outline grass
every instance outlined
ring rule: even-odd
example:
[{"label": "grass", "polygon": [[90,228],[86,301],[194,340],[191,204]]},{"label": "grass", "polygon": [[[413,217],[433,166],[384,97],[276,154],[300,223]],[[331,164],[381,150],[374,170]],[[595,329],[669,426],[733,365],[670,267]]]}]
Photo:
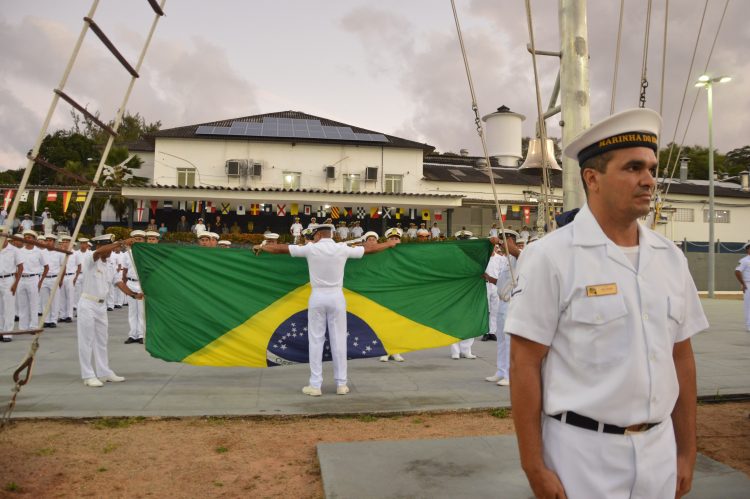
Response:
[{"label": "grass", "polygon": [[103,453],[107,454],[112,452],[118,448],[119,446],[116,444],[112,443],[108,443],[103,449]]},{"label": "grass", "polygon": [[97,469],[97,472],[105,472],[109,470],[105,467],[101,467]]},{"label": "grass", "polygon": [[48,456],[52,455],[57,451],[53,448],[42,448],[37,450],[33,453],[37,456]]},{"label": "grass", "polygon": [[495,417],[501,419],[505,419],[509,417],[510,415],[510,411],[506,408],[500,408],[490,411],[490,416]]},{"label": "grass", "polygon": [[8,492],[16,492],[20,491],[20,486],[14,482],[9,482],[5,484],[4,490]]},{"label": "grass", "polygon": [[420,418],[415,418],[410,421],[414,424],[420,424],[424,423],[424,420]]},{"label": "grass", "polygon": [[223,487],[224,484],[222,482],[216,481],[212,483],[214,484],[213,485],[217,487]]},{"label": "grass", "polygon": [[111,418],[105,417],[97,420],[93,423],[94,429],[114,429],[125,428],[129,427],[134,424],[139,423],[145,420],[145,418],[141,416],[136,417],[120,418]]},{"label": "grass", "polygon": [[215,451],[218,453],[224,453],[228,452],[229,449],[227,447],[223,446],[220,446],[215,449]]},{"label": "grass", "polygon": [[373,422],[378,420],[378,417],[370,414],[362,414],[357,416],[357,420],[363,422]]}]

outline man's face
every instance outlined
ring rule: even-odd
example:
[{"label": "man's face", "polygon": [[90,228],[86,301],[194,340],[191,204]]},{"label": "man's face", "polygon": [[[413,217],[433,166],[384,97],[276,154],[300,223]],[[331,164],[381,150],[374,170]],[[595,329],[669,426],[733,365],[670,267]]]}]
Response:
[{"label": "man's face", "polygon": [[180,220],[182,221],[180,222],[184,222],[186,221],[186,217],[184,216],[185,215],[181,216]]},{"label": "man's face", "polygon": [[429,240],[429,236],[425,234],[417,234],[417,240],[420,241],[427,241]]},{"label": "man's face", "polygon": [[613,150],[605,174],[588,168],[584,173],[584,177],[588,185],[589,197],[617,218],[633,221],[648,214],[650,206],[651,196],[655,187],[655,180],[654,175],[657,164],[655,153],[650,149],[642,147]]},{"label": "man's face", "polygon": [[374,236],[370,236],[366,238],[365,242],[377,242],[378,238]]},{"label": "man's face", "polygon": [[133,239],[134,243],[141,243],[145,242],[145,237],[141,236],[134,236]]},{"label": "man's face", "polygon": [[150,236],[146,238],[146,242],[149,244],[158,244],[159,240],[159,238],[154,236]]},{"label": "man's face", "polygon": [[30,249],[34,247],[34,244],[33,244],[36,240],[37,239],[30,235],[26,235],[24,236],[24,240],[26,243],[26,247]]},{"label": "man's face", "polygon": [[80,250],[83,252],[87,252],[90,247],[89,243],[85,242],[81,242],[83,243],[80,243]]},{"label": "man's face", "polygon": [[214,247],[218,246],[218,240],[213,238],[210,238],[209,241],[209,247]]},{"label": "man's face", "polygon": [[210,239],[209,237],[202,237],[198,239],[198,245],[202,247],[209,247]]},{"label": "man's face", "polygon": [[393,235],[388,238],[388,241],[395,241],[398,243],[402,242],[400,237],[396,235]]}]

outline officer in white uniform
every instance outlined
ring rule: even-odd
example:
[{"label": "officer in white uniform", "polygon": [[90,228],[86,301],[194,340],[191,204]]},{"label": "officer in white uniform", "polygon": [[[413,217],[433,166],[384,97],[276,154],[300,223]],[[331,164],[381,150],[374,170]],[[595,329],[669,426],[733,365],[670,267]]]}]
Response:
[{"label": "officer in white uniform", "polygon": [[19,330],[25,330],[35,328],[37,324],[39,301],[39,291],[41,287],[43,275],[47,270],[42,251],[32,243],[36,242],[37,234],[32,230],[26,230],[22,233],[26,242],[23,248],[19,250],[20,259],[23,265],[23,272],[17,290],[17,312],[19,319]]},{"label": "officer in white uniform", "polygon": [[740,260],[739,264],[735,270],[735,275],[740,283],[744,296],[744,314],[746,331],[750,332],[750,243],[746,243],[743,247],[747,254],[747,255]]},{"label": "officer in white uniform", "polygon": [[511,397],[522,466],[536,497],[664,498],[681,497],[690,490],[696,455],[696,373],[690,337],[708,327],[684,254],[670,241],[637,222],[648,213],[655,184],[656,154],[661,117],[650,109],[634,109],[615,114],[583,132],[564,149],[565,155],[578,160],[588,199],[573,222],[529,246],[519,259],[518,282],[512,293],[505,330],[512,335],[511,362]]},{"label": "officer in white uniform", "polygon": [[[121,288],[128,297],[128,311],[129,333],[128,337],[124,343],[129,344],[136,343],[143,344],[144,340],[145,324],[145,310],[142,291],[138,275],[130,252],[126,252],[122,266],[123,268],[122,279],[125,289]],[[140,243],[145,242],[146,232],[139,230],[134,230],[130,232],[130,237],[133,243]],[[205,231],[200,234],[207,234]]]},{"label": "officer in white uniform", "polygon": [[[41,252],[48,270],[44,278],[40,292],[40,299],[41,309],[43,310],[49,300],[53,289],[57,282],[57,278],[61,271],[63,261],[65,254],[55,250],[57,239],[56,235],[50,234],[46,236],[48,249]],[[43,327],[47,328],[56,328],[59,315],[59,287],[55,294]]]},{"label": "officer in white uniform", "polygon": [[358,238],[362,237],[363,233],[363,230],[360,224],[360,222],[356,221],[353,224],[353,226],[350,231],[353,238]]},{"label": "officer in white uniform", "polygon": [[[394,227],[387,230],[384,235],[387,241],[394,241],[394,243],[399,244],[403,236],[403,232],[402,229]],[[379,362],[388,362],[389,360],[393,360],[397,362],[403,362],[406,360],[401,354],[395,353],[391,355],[384,355],[379,358]]]},{"label": "officer in white uniform", "polygon": [[417,237],[417,228],[415,223],[410,223],[406,233],[406,237],[410,239],[416,239]]},{"label": "officer in white uniform", "polygon": [[[73,282],[77,273],[78,265],[77,253],[74,253],[68,256],[61,285],[58,291],[59,297],[59,322],[63,322],[67,323],[72,322],[75,294]],[[63,235],[59,237],[60,244],[60,248],[64,250],[71,250],[71,236]]]},{"label": "officer in white uniform", "polygon": [[[497,341],[497,311],[499,298],[498,297],[496,284],[487,278],[492,278],[496,281],[498,276],[496,270],[497,260],[503,257],[498,246],[493,246],[492,252],[486,268],[484,276],[486,283],[486,287],[488,303],[489,319],[489,332],[483,335],[480,341]],[[497,230],[495,235],[490,237],[497,237]]]},{"label": "officer in white uniform", "polygon": [[[12,331],[14,327],[16,292],[23,270],[23,265],[21,261],[18,249],[9,242],[10,238],[6,237],[0,251],[0,328],[4,331]],[[8,342],[12,341],[12,336],[3,334],[0,338],[1,342]]]},{"label": "officer in white uniform", "polygon": [[437,223],[434,223],[432,228],[430,229],[431,237],[432,239],[437,240],[440,238],[441,231],[440,230]]},{"label": "officer in white uniform", "polygon": [[344,395],[350,391],[347,385],[347,333],[346,304],[342,289],[345,264],[349,258],[361,258],[365,254],[378,252],[397,245],[396,241],[389,241],[382,243],[368,243],[364,246],[352,247],[342,243],[336,243],[332,238],[334,225],[322,224],[312,227],[314,234],[314,243],[300,246],[273,243],[255,246],[255,250],[278,254],[284,254],[307,259],[312,291],[308,306],[308,327],[309,359],[311,374],[309,384],[303,388],[302,393],[312,396],[320,396],[322,383],[322,360],[326,329],[328,328],[337,394]]},{"label": "officer in white uniform", "polygon": [[349,229],[346,225],[346,222],[343,221],[339,223],[339,227],[336,230],[338,237],[339,241],[346,241],[349,237]]},{"label": "officer in white uniform", "polygon": [[300,221],[300,217],[295,217],[293,223],[290,228],[290,232],[293,237],[294,244],[299,244],[302,238],[301,234],[303,227]]},{"label": "officer in white uniform", "polygon": [[84,269],[80,263],[82,259],[90,250],[90,239],[83,237],[78,237],[79,249],[74,252],[78,266],[76,275],[74,278],[74,289],[75,293],[74,302],[74,308],[77,307],[77,304],[80,299],[80,295],[82,291],[82,286],[84,275]]},{"label": "officer in white uniform", "polygon": [[[101,245],[95,252],[88,251],[82,256],[83,278],[81,297],[78,306],[77,334],[78,338],[79,359],[82,379],[85,386],[92,387],[101,387],[106,382],[123,382],[125,378],[117,375],[110,369],[109,364],[107,347],[108,333],[108,320],[106,306],[106,299],[109,286],[118,284],[123,286],[117,275],[112,273],[106,262],[114,248],[123,243],[118,242]],[[125,240],[124,244],[131,244],[133,240]]]}]

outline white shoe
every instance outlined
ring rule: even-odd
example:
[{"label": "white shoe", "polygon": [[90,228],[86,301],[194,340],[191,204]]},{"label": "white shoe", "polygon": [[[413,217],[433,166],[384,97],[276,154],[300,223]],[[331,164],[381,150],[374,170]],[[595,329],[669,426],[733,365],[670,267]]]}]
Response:
[{"label": "white shoe", "polygon": [[344,395],[348,394],[350,390],[349,389],[347,385],[339,385],[341,386],[337,386],[336,393],[338,395]]},{"label": "white shoe", "polygon": [[385,356],[381,356],[379,359],[380,362],[388,362],[389,360],[389,356],[387,355],[383,355]]},{"label": "white shoe", "polygon": [[315,397],[323,395],[322,394],[322,392],[320,388],[316,388],[308,385],[308,386],[303,387],[302,392],[304,394]]},{"label": "white shoe", "polygon": [[476,359],[477,357],[477,356],[471,353],[467,353],[469,354],[464,354],[463,357],[467,359]]},{"label": "white shoe", "polygon": [[399,354],[394,354],[392,357],[394,361],[399,362],[403,362],[406,360]]},{"label": "white shoe", "polygon": [[119,376],[113,373],[112,375],[100,377],[97,379],[102,382],[121,382],[125,381],[125,377]]},{"label": "white shoe", "polygon": [[498,381],[497,380],[497,385],[500,386],[508,386],[510,385],[510,381],[506,378],[503,378]]},{"label": "white shoe", "polygon": [[494,382],[496,383],[502,379],[499,376],[495,375],[487,377],[484,379],[489,382]]},{"label": "white shoe", "polygon": [[458,354],[452,354],[451,357],[453,360],[458,360],[460,359],[460,355]]},{"label": "white shoe", "polygon": [[87,378],[83,380],[84,385],[88,387],[102,387],[103,383],[98,379],[94,377],[95,378]]}]

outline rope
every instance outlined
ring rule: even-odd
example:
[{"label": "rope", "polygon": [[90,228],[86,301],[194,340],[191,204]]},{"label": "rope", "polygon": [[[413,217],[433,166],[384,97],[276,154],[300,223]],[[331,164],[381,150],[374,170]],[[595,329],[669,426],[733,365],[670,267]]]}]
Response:
[{"label": "rope", "polygon": [[[494,175],[489,156],[482,122],[479,115],[477,102],[467,54],[464,43],[458,15],[455,4],[455,0],[451,0],[451,5],[454,17],[458,38],[463,59],[470,93],[472,102],[472,107],[475,117],[475,124],[477,132],[481,141],[484,157],[486,162],[496,210],[497,218],[499,221],[504,248],[508,248],[504,225],[500,211],[500,207],[494,179]],[[512,286],[515,287],[516,281],[513,265],[509,265]]]},{"label": "rope", "polygon": [[646,90],[648,86],[647,72],[648,56],[648,50],[650,34],[651,15],[652,7],[652,0],[648,0],[647,8],[646,23],[644,38],[644,43],[642,59],[641,86],[639,100],[639,107],[644,109],[646,102]]},{"label": "rope", "polygon": [[618,29],[617,35],[616,48],[614,67],[612,87],[612,92],[610,110],[610,115],[614,114],[616,95],[619,66],[620,53],[622,29],[623,22],[624,4],[625,0],[621,0],[620,5]]},{"label": "rope", "polygon": [[545,213],[545,221],[548,228],[552,228],[551,216],[548,207],[549,203],[548,196],[548,190],[552,190],[549,184],[549,173],[546,167],[548,163],[546,143],[547,145],[547,139],[546,128],[542,106],[541,95],[536,58],[535,41],[533,31],[533,24],[530,0],[526,0],[525,3],[527,20],[531,49],[532,61],[534,73],[536,98],[537,102],[538,120],[538,125],[539,133],[542,144],[542,160],[543,164],[542,169],[542,207]]}]

